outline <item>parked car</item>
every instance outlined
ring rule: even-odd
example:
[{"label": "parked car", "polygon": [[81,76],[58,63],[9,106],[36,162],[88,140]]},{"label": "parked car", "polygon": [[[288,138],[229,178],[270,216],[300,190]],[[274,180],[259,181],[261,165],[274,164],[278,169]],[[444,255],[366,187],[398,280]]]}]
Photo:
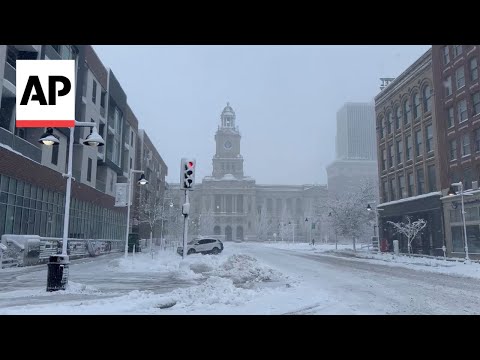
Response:
[{"label": "parked car", "polygon": [[[187,244],[187,255],[196,253],[209,254],[218,254],[223,251],[224,247],[222,242],[220,240],[212,238],[198,238],[193,240]],[[180,255],[183,255],[183,246],[179,246],[177,249],[177,253]]]}]

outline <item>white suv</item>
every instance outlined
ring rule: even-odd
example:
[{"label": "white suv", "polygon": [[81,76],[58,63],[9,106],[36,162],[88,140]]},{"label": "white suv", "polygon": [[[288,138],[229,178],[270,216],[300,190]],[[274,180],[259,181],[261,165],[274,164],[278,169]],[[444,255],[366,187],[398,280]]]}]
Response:
[{"label": "white suv", "polygon": [[[187,244],[187,255],[196,253],[209,254],[219,254],[224,248],[223,244],[220,240],[211,238],[198,238],[193,240]],[[183,255],[183,246],[177,248],[177,254]]]}]

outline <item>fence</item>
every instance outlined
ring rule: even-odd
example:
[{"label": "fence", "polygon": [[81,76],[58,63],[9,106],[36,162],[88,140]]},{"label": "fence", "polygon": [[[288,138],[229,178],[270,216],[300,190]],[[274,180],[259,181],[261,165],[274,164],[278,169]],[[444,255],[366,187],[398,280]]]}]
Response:
[{"label": "fence", "polygon": [[[34,235],[13,235],[7,234],[2,236],[1,242],[4,246],[3,257],[0,268],[4,267],[21,266],[36,265],[48,262],[50,256],[62,253],[62,238],[41,237]],[[113,252],[119,252],[124,251],[125,240],[97,239],[68,239],[67,249],[67,253],[71,259],[96,256]]]}]

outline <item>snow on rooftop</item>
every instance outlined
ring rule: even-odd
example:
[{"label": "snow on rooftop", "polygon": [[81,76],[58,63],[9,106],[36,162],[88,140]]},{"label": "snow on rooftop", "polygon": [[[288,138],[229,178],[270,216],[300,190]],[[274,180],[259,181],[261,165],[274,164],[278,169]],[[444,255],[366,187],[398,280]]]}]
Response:
[{"label": "snow on rooftop", "polygon": [[440,196],[443,194],[440,192],[431,192],[425,194],[419,195],[401,199],[383,203],[379,204],[378,207],[381,207],[396,204],[405,202],[418,200],[424,198],[435,196]]}]

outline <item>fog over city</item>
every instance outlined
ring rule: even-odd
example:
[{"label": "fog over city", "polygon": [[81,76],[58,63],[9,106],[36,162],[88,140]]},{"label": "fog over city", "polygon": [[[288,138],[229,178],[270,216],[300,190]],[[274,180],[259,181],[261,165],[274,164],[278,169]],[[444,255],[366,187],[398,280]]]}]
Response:
[{"label": "fog over city", "polygon": [[[178,170],[181,155],[197,157],[197,181],[211,174],[212,157],[215,152],[214,134],[220,122],[220,113],[228,101],[236,113],[236,123],[242,136],[241,153],[244,158],[245,175],[253,177],[259,184],[297,184],[316,183],[323,184],[327,182],[325,167],[335,158],[336,113],[345,102],[371,102],[379,92],[380,77],[396,77],[428,49],[429,45],[294,46],[151,46],[94,45],[94,48],[106,66],[110,67],[127,93],[128,102],[146,130],[169,168],[168,182],[178,182]],[[271,168],[282,169],[272,174]],[[319,169],[312,172],[312,165]]]}]

